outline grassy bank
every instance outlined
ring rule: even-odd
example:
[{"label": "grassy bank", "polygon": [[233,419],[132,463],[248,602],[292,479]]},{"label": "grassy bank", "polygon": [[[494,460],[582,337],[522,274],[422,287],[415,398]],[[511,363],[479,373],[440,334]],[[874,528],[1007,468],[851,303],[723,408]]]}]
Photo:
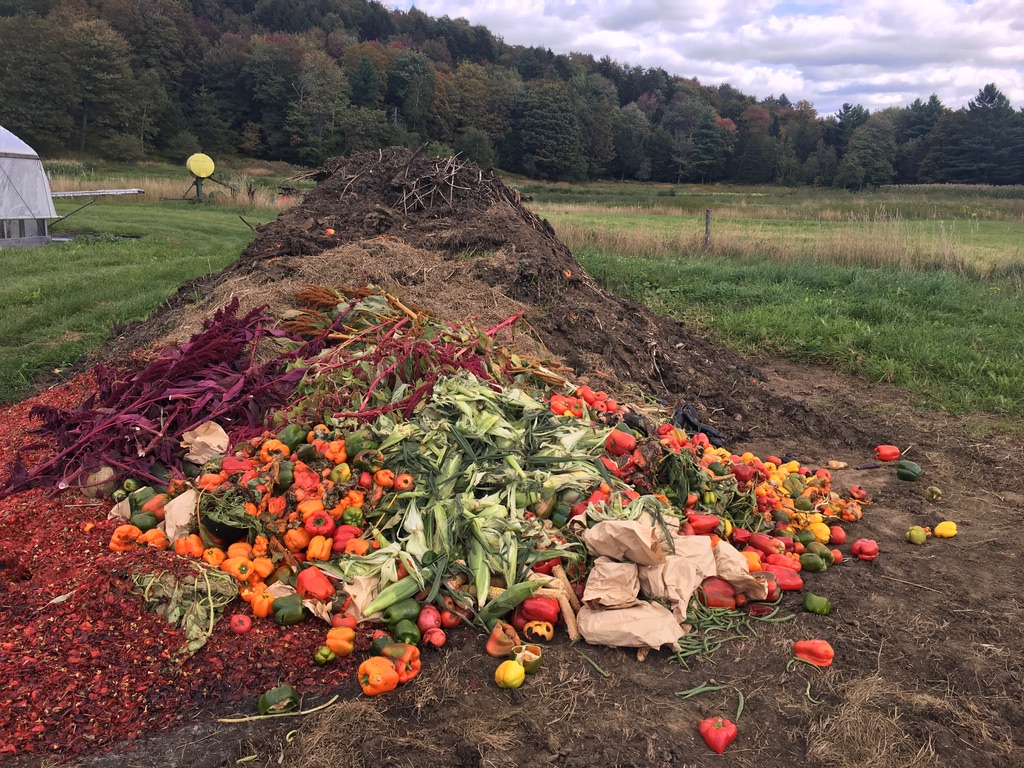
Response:
[{"label": "grassy bank", "polygon": [[[0,286],[0,401],[19,400],[39,372],[64,368],[101,343],[116,324],[147,317],[185,281],[221,269],[237,257],[252,237],[252,231],[238,218],[241,214],[253,225],[273,219],[273,212],[215,206],[185,206],[105,200],[95,203],[54,227],[54,233],[81,233],[73,240],[36,249],[0,249],[5,276]],[[58,214],[65,214],[82,202],[57,201]]]},{"label": "grassy bank", "polygon": [[1019,311],[1024,292],[1022,273],[984,280],[971,279],[945,271],[923,271],[843,265],[831,266],[796,261],[751,263],[722,258],[636,258],[585,246],[576,251],[577,259],[611,291],[647,304],[656,311],[704,327],[720,340],[751,354],[775,354],[797,360],[824,363],[842,371],[906,387],[919,405],[956,412],[980,410],[1024,417],[1024,312]]}]

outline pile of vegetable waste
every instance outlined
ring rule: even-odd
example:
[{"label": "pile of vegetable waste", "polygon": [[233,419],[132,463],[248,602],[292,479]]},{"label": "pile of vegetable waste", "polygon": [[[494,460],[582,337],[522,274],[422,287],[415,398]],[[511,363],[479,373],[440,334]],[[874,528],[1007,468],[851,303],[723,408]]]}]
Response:
[{"label": "pile of vegetable waste", "polygon": [[[620,402],[608,393],[570,383],[555,364],[515,352],[519,315],[486,329],[444,322],[369,286],[356,290],[310,286],[276,324],[258,312],[237,319],[229,306],[187,344],[171,349],[140,371],[103,371],[100,388],[77,409],[44,408],[40,437],[56,445],[55,455],[36,465],[16,464],[6,493],[34,484],[75,484],[116,501],[109,551],[165,550],[176,566],[132,573],[134,594],[183,633],[178,663],[201,651],[224,613],[237,634],[323,621],[322,643],[310,649],[309,665],[327,667],[369,651],[355,676],[366,695],[378,695],[413,679],[423,664],[419,648],[443,648],[452,629],[467,623],[486,636],[486,651],[499,660],[495,681],[501,687],[518,687],[540,665],[541,647],[562,632],[578,640],[576,621],[594,557],[584,541],[586,532],[600,524],[647,520],[663,534],[659,545],[671,549],[674,537],[694,537],[709,548],[735,549],[765,587],[763,599],[752,599],[724,578],[706,577],[676,630],[674,656],[682,665],[709,658],[729,637],[707,638],[738,621],[779,620],[783,592],[803,590],[806,578],[843,560],[844,525],[859,520],[868,501],[835,492],[829,467],[809,468],[792,459],[731,453],[713,431],[687,431],[686,408],[670,411],[652,402]],[[186,460],[182,436],[216,420],[225,428],[225,444],[200,463]],[[273,716],[299,705],[292,691],[279,685],[260,700],[260,713]],[[804,609],[827,614],[828,599],[807,594]],[[856,556],[870,561],[879,549],[864,539]]]}]

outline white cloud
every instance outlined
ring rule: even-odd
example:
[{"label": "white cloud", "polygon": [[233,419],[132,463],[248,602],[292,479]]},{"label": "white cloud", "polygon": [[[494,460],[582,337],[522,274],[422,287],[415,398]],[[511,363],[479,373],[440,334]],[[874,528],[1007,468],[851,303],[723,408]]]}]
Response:
[{"label": "white cloud", "polygon": [[844,102],[858,103],[872,110],[904,105],[935,93],[951,108],[963,107],[987,83],[994,82],[1017,108],[1024,107],[1024,0],[725,0],[708,0],[700,4],[668,0],[526,0],[511,3],[501,0],[391,0],[391,7],[407,8],[412,4],[432,16],[462,17],[485,26],[508,43],[546,47],[561,54],[577,51],[645,67],[662,67],[671,74],[696,78],[708,86],[726,82],[758,98],[785,93],[791,100],[808,99],[822,115],[836,112]]}]

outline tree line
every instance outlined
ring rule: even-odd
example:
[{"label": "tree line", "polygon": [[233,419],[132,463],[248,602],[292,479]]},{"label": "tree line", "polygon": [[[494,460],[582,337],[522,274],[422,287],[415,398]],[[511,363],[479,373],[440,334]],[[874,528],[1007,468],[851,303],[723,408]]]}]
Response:
[{"label": "tree line", "polygon": [[330,156],[393,145],[419,146],[541,179],[572,180],[608,178],[679,183],[718,182],[808,184],[856,189],[890,183],[942,183],[1024,184],[1024,109],[1016,110],[995,84],[986,84],[964,108],[948,108],[936,96],[872,113],[861,105],[845,104],[835,115],[819,115],[811,103],[781,96],[757,100],[726,83],[718,85],[579,53],[555,54],[542,47],[509,46],[486,28],[461,19],[433,18],[416,9],[397,11],[367,0],[0,0],[0,122],[46,155],[74,153],[128,160],[158,157],[179,161],[196,151],[317,165]]}]

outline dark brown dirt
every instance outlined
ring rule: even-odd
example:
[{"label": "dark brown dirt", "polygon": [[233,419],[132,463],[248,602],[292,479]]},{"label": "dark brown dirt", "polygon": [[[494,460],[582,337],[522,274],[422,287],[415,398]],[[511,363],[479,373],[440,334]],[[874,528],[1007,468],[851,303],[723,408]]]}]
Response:
[{"label": "dark brown dirt", "polygon": [[[874,502],[849,534],[879,540],[883,554],[873,562],[848,561],[812,578],[809,588],[830,598],[836,610],[826,618],[800,612],[792,595],[785,602],[798,616],[728,644],[709,662],[684,669],[659,652],[640,663],[627,651],[580,646],[610,676],[602,677],[563,639],[550,648],[543,670],[518,691],[500,691],[491,682],[494,666],[475,638],[463,632],[439,657],[428,657],[422,677],[388,698],[358,699],[354,683],[339,692],[348,701],[319,715],[268,724],[219,725],[207,709],[190,729],[149,736],[110,754],[78,761],[80,765],[227,766],[254,755],[245,765],[649,766],[786,764],[808,766],[1024,766],[1024,715],[1019,704],[1024,668],[1018,653],[1024,642],[1018,572],[1024,547],[1017,532],[1024,505],[1024,469],[1019,428],[984,416],[960,417],[917,411],[903,391],[773,359],[745,359],[671,320],[601,291],[544,222],[522,207],[515,193],[475,166],[415,157],[402,149],[338,160],[321,172],[321,182],[302,204],[266,226],[232,267],[197,284],[207,302],[189,308],[192,285],[148,324],[123,330],[109,356],[181,333],[227,291],[242,294],[251,303],[285,301],[284,286],[316,278],[352,285],[371,280],[444,317],[497,320],[522,309],[535,340],[584,379],[660,398],[668,404],[695,402],[703,418],[726,434],[734,452],[789,454],[813,466],[833,459],[863,466],[878,442],[895,443],[926,469],[922,483],[899,482],[890,468],[837,471],[837,486],[864,485]],[[723,759],[710,753],[696,732],[703,716],[735,714],[738,690],[746,697],[739,737]],[[826,638],[836,649],[836,663],[826,671],[787,667],[793,639]],[[916,547],[904,544],[903,533],[910,524],[933,525],[944,518],[958,521],[961,535]],[[674,694],[710,679],[731,687],[684,701]],[[943,488],[943,501],[931,504],[920,493],[930,483]]]}]

